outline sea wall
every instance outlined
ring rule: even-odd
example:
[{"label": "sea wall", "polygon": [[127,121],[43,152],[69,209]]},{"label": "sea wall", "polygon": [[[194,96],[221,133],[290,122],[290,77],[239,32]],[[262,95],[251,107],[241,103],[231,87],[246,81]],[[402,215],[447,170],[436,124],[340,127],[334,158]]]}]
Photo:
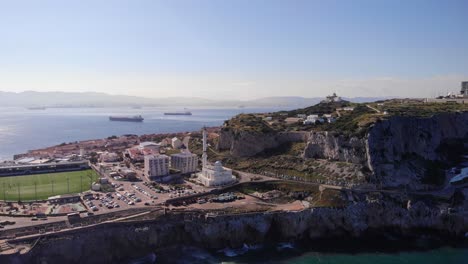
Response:
[{"label": "sea wall", "polygon": [[464,219],[460,215],[440,213],[440,210],[428,207],[423,202],[418,202],[408,208],[389,202],[359,202],[343,209],[325,208],[317,208],[296,212],[281,212],[257,213],[208,217],[202,213],[170,213],[154,220],[122,223],[108,223],[100,226],[58,234],[44,235],[32,250],[25,254],[0,256],[0,263],[39,263],[43,264],[64,263],[120,263],[128,258],[141,256],[161,248],[179,245],[197,246],[213,249],[219,249],[227,247],[241,247],[244,243],[253,244],[268,242],[290,241],[302,239],[315,239],[339,237],[361,237],[373,231],[386,232],[398,235],[410,235],[418,230],[453,237],[462,237],[468,230]]}]

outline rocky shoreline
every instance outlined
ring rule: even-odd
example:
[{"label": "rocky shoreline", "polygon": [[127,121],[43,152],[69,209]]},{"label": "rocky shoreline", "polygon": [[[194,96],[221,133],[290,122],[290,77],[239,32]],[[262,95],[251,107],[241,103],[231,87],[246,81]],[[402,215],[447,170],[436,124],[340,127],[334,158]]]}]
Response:
[{"label": "rocky shoreline", "polygon": [[[10,244],[19,249],[23,244],[28,249],[9,255],[0,255],[0,263],[119,263],[130,258],[137,258],[167,247],[192,246],[216,250],[227,248],[239,248],[246,244],[253,245],[280,242],[311,241],[392,237],[403,238],[434,237],[449,241],[464,241],[468,232],[468,215],[465,210],[467,193],[463,188],[453,187],[463,197],[462,201],[455,201],[455,195],[438,193],[436,183],[427,181],[439,178],[445,181],[445,176],[439,173],[454,162],[453,156],[462,157],[468,147],[468,112],[440,114],[427,118],[409,117],[395,117],[375,123],[364,137],[350,137],[332,132],[302,132],[274,133],[244,132],[238,133],[228,130],[221,130],[217,145],[218,149],[240,157],[252,157],[261,152],[286,142],[300,142],[304,144],[303,158],[318,158],[333,162],[344,162],[362,166],[368,169],[368,179],[375,187],[364,192],[357,189],[343,189],[339,186],[333,186],[348,196],[347,203],[341,207],[315,207],[297,211],[274,211],[233,214],[228,210],[214,212],[210,211],[165,210],[161,213],[131,220],[112,222],[54,233],[9,240]],[[433,186],[433,194],[425,189],[426,184]]]},{"label": "rocky shoreline", "polygon": [[[176,246],[197,246],[209,249],[236,248],[241,247],[245,244],[258,244],[291,241],[370,237],[385,234],[397,237],[410,237],[429,236],[442,237],[448,240],[463,240],[468,231],[467,218],[460,214],[451,214],[440,211],[421,202],[417,202],[406,209],[397,203],[386,201],[360,202],[342,208],[312,208],[297,212],[287,212],[283,211],[262,213],[253,213],[234,215],[212,215],[201,212],[171,212],[153,219],[137,221],[108,223],[102,225],[81,230],[72,230],[58,234],[48,234],[41,237],[27,254],[0,255],[0,263],[118,263],[125,259],[142,256],[159,249]],[[16,240],[16,243],[34,243],[38,238]]]}]

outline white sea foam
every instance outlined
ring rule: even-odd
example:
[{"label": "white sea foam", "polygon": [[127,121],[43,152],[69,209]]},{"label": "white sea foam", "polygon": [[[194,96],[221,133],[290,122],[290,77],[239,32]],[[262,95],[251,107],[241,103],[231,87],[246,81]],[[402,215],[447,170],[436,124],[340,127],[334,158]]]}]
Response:
[{"label": "white sea foam", "polygon": [[276,248],[277,248],[277,250],[293,249],[294,249],[294,247],[293,243],[279,243]]}]

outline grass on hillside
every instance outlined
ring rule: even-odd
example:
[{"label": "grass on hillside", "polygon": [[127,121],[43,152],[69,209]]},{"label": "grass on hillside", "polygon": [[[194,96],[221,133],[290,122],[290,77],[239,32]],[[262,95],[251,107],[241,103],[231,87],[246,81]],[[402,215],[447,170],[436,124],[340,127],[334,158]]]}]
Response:
[{"label": "grass on hillside", "polygon": [[231,129],[233,132],[244,131],[254,132],[261,133],[267,133],[275,131],[272,127],[265,122],[260,116],[253,114],[240,114],[226,121],[225,121],[224,125],[223,130],[227,130]]},{"label": "grass on hillside", "polygon": [[[44,200],[51,196],[63,194],[76,193],[89,190],[92,182],[95,182],[98,178],[98,174],[92,170],[84,170],[80,171],[54,173],[18,176],[0,177],[0,199],[10,201],[23,201]],[[67,178],[69,179],[69,183],[67,183]]]},{"label": "grass on hillside", "polygon": [[374,107],[379,108],[383,111],[387,111],[390,115],[401,116],[424,117],[429,117],[435,114],[463,111],[468,111],[468,104],[446,103],[409,103],[403,104],[392,101],[380,106],[376,106]]}]

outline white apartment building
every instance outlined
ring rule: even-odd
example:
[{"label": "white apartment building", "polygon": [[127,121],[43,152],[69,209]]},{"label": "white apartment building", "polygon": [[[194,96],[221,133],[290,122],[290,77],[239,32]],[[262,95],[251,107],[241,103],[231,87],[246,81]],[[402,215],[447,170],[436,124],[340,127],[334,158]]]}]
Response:
[{"label": "white apartment building", "polygon": [[177,149],[181,148],[182,144],[183,144],[181,140],[176,137],[175,137],[171,139],[171,142],[172,148]]},{"label": "white apartment building", "polygon": [[317,114],[310,114],[312,115],[308,115],[306,120],[303,121],[303,124],[306,125],[311,124],[315,124],[317,120],[318,121],[322,123],[324,122],[324,119],[319,117]]},{"label": "white apartment building", "polygon": [[181,153],[173,154],[171,156],[171,167],[173,168],[181,171],[181,173],[191,173],[196,171],[198,166],[198,158],[196,154],[193,154],[189,152],[185,152]]},{"label": "white apartment building", "polygon": [[144,172],[145,176],[149,178],[154,177],[168,175],[169,173],[169,165],[170,159],[168,156],[164,155],[148,155],[150,156],[145,156],[144,161],[144,166],[145,170]]}]

